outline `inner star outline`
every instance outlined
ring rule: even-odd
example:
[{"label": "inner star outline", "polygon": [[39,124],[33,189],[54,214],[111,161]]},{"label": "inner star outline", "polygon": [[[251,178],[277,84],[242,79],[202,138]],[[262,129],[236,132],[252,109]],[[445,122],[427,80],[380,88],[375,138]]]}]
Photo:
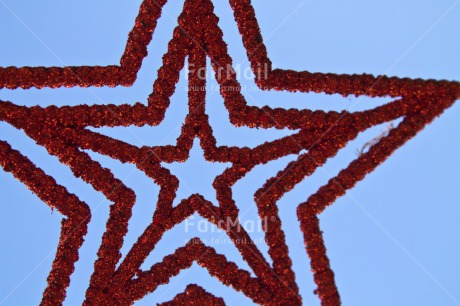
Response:
[{"label": "inner star outline", "polygon": [[[385,76],[325,74],[272,69],[251,4],[245,0],[230,1],[258,86],[263,89],[394,97],[394,101],[370,110],[359,112],[330,112],[247,106],[234,72],[225,70],[222,78],[220,68],[231,67],[232,63],[210,0],[186,0],[176,28],[146,106],[140,103],[118,105],[24,107],[0,100],[0,119],[20,129],[71,168],[76,177],[80,177],[113,202],[86,296],[85,305],[130,305],[196,262],[225,284],[243,293],[259,305],[298,305],[302,303],[281,225],[276,202],[287,192],[322,165],[361,132],[375,125],[401,118],[402,122],[387,135],[296,208],[317,287],[316,291],[323,305],[340,305],[340,298],[326,252],[317,215],[373,170],[398,148],[460,98],[460,84],[456,82],[391,78]],[[238,219],[238,210],[233,200],[231,186],[255,167],[289,154],[300,154],[298,159],[267,181],[254,195],[260,218],[275,217],[264,230],[273,265],[269,265],[244,229],[224,228],[230,238],[247,242],[236,246],[254,273],[255,277],[199,241],[187,244],[146,271],[138,270],[165,232],[196,212],[216,225],[227,218]],[[63,302],[91,215],[90,208],[4,141],[0,141],[0,165],[25,184],[45,202],[67,217],[63,220],[59,245],[41,305],[55,305]],[[0,88],[118,86],[130,86],[135,80],[165,1],[146,0],[142,4],[119,66],[97,67],[14,67],[0,68]],[[90,127],[139,125],[159,125],[163,119],[187,56],[189,68],[189,111],[176,146],[137,147],[86,129]],[[240,126],[300,130],[295,134],[251,148],[217,146],[205,110],[205,90],[205,81],[195,72],[198,67],[206,67],[206,57],[210,58],[231,123]],[[91,150],[124,162],[133,163],[161,188],[152,222],[116,268],[121,258],[120,252],[136,195],[109,171],[94,161],[83,150]],[[206,160],[233,163],[215,180],[218,208],[199,196],[193,196],[172,208],[178,182],[160,163],[186,160],[195,137],[199,138]],[[192,286],[185,291],[193,293],[193,300],[198,302],[214,298],[211,294]]]},{"label": "inner star outline", "polygon": [[[224,164],[219,162],[206,160],[204,156],[204,151],[198,152],[200,150],[199,139],[195,138],[187,159],[190,163],[186,164],[181,160],[170,163],[161,163],[161,166],[169,170],[171,174],[178,180],[179,184],[174,203],[176,205],[182,200],[189,197],[191,195],[200,195],[215,205],[217,203],[215,190],[213,188],[213,183],[224,171],[229,163]],[[214,194],[208,190],[214,190]],[[207,179],[202,180],[203,176]]]}]

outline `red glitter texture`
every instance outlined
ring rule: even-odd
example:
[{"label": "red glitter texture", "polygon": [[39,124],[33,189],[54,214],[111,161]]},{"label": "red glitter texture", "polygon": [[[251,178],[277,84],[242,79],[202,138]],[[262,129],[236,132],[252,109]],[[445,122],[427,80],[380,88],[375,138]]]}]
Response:
[{"label": "red glitter texture", "polygon": [[[402,122],[385,137],[350,164],[297,208],[297,212],[317,287],[316,291],[323,305],[340,305],[340,299],[322,236],[317,215],[380,164],[394,151],[460,98],[460,83],[446,81],[401,79],[394,77],[363,75],[339,75],[272,69],[250,0],[229,0],[259,88],[268,89],[348,95],[390,96],[398,99],[385,105],[362,112],[331,112],[247,106],[235,75],[224,70],[224,75],[217,76],[219,69],[233,65],[210,0],[186,0],[176,28],[146,106],[140,103],[132,105],[82,105],[71,107],[24,107],[0,100],[0,119],[23,131],[72,170],[75,176],[90,184],[113,202],[86,295],[85,305],[130,305],[196,262],[224,284],[242,292],[259,305],[302,305],[276,203],[284,194],[326,162],[359,133],[375,125],[401,118]],[[275,217],[264,230],[273,265],[269,264],[242,227],[223,228],[231,239],[238,240],[237,248],[254,273],[254,277],[196,238],[146,271],[141,271],[140,267],[164,233],[196,212],[218,227],[220,220],[238,220],[238,209],[233,200],[231,187],[257,165],[291,154],[298,154],[303,150],[309,150],[268,181],[254,195],[260,217]],[[0,141],[0,165],[31,189],[40,199],[64,215],[59,243],[41,305],[58,305],[63,302],[91,215],[89,207],[4,141]],[[0,88],[119,86],[130,86],[135,80],[165,1],[145,0],[142,4],[119,66],[95,67],[0,67]],[[158,125],[162,121],[187,56],[190,65],[189,86],[197,89],[189,90],[189,111],[176,146],[137,147],[87,129],[87,127],[143,125]],[[251,148],[217,146],[205,109],[205,82],[194,71],[206,66],[206,57],[210,57],[231,122],[236,126],[300,129],[296,134]],[[89,157],[82,149],[87,149],[136,166],[161,187],[153,220],[122,261],[120,251],[136,199],[135,194],[111,173]],[[186,161],[195,137],[199,138],[206,160],[233,163],[214,182],[218,203],[216,207],[199,195],[194,195],[172,207],[179,181],[160,162]],[[163,305],[224,305],[223,300],[191,284],[184,292]]]}]

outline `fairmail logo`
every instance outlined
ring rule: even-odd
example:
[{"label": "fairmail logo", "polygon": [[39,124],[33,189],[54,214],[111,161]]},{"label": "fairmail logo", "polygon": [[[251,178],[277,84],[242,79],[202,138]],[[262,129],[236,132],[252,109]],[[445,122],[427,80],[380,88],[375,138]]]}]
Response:
[{"label": "fairmail logo", "polygon": [[205,219],[195,220],[195,216],[191,216],[191,217],[185,220],[185,232],[189,232],[191,230],[196,231],[202,233],[210,233],[217,232],[217,233],[233,231],[239,233],[243,228],[246,233],[259,233],[266,232],[268,227],[269,222],[274,222],[276,219],[276,217],[270,217],[266,216],[259,220],[247,220],[242,223],[237,219],[233,219],[230,217],[218,220],[214,224]]}]

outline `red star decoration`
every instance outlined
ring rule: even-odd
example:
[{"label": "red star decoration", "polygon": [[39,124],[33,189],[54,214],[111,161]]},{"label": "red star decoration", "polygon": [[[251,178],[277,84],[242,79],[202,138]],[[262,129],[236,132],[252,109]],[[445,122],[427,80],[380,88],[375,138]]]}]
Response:
[{"label": "red star decoration", "polygon": [[[279,199],[362,131],[378,124],[403,117],[403,121],[385,137],[350,164],[297,208],[297,212],[322,305],[340,305],[340,299],[326,253],[317,215],[380,164],[394,151],[460,98],[460,84],[456,82],[391,78],[384,76],[323,74],[272,69],[251,4],[246,0],[230,0],[258,86],[267,89],[349,95],[386,96],[399,97],[394,101],[365,112],[343,113],[247,106],[234,73],[225,71],[223,76],[217,78],[231,122],[237,126],[299,129],[296,134],[251,148],[217,146],[204,109],[205,93],[203,89],[206,84],[195,71],[200,67],[206,67],[206,56],[210,57],[215,72],[232,65],[211,2],[207,0],[186,0],[178,25],[169,44],[147,105],[139,104],[49,107],[22,107],[0,100],[0,119],[20,129],[71,169],[76,177],[80,177],[113,202],[86,296],[85,305],[130,305],[196,262],[222,282],[242,292],[256,303],[266,305],[297,305],[301,303],[276,204]],[[243,228],[223,228],[231,238],[247,242],[235,245],[254,272],[255,278],[198,240],[194,240],[145,271],[139,271],[141,265],[165,232],[196,212],[213,224],[219,225],[220,220],[238,220],[238,210],[232,198],[231,186],[257,165],[291,154],[298,154],[303,150],[307,150],[258,190],[254,196],[260,217],[276,217],[264,231],[273,265],[269,265]],[[59,245],[41,305],[55,305],[63,303],[91,215],[89,207],[4,141],[0,141],[0,165],[26,185],[44,201],[67,217],[63,220]],[[130,86],[135,80],[165,1],[144,0],[119,66],[97,67],[14,67],[0,68],[0,88],[118,86]],[[189,77],[189,111],[176,146],[137,147],[86,129],[90,127],[139,125],[157,125],[162,121],[187,56],[191,70]],[[120,252],[136,195],[111,173],[89,157],[82,149],[91,150],[118,160],[134,164],[161,187],[157,205],[152,222],[120,263]],[[178,182],[160,163],[187,159],[194,137],[199,137],[206,160],[233,163],[214,183],[219,206],[215,207],[200,196],[193,196],[172,207]],[[197,286],[190,286],[166,306],[193,303],[204,305],[216,305],[224,303]]]}]

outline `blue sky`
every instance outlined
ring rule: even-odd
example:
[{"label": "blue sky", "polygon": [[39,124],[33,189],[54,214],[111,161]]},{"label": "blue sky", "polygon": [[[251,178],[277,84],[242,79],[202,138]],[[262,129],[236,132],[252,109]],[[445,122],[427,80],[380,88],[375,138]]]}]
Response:
[{"label": "blue sky", "polygon": [[[458,102],[438,118],[320,216],[328,253],[344,305],[460,305],[459,261],[460,249],[460,195],[460,161],[457,153],[460,148],[460,107]],[[460,80],[460,38],[460,1],[281,1],[259,1],[253,3],[269,56],[277,68],[324,72],[388,74],[403,77]],[[104,65],[117,64],[141,1],[22,1],[0,0],[0,66],[23,66]],[[61,215],[52,211],[10,174],[0,171],[0,305],[33,305],[39,303],[57,244]],[[136,83],[131,88],[116,88],[0,90],[0,100],[8,100],[21,105],[63,105],[146,102],[184,1],[174,0],[166,5]],[[69,170],[23,134],[5,123],[0,123],[0,140],[6,140],[92,207],[93,217],[64,305],[77,305],[82,303],[107,217],[109,202],[82,181],[74,178]],[[297,279],[305,305],[320,305],[313,293],[314,285],[295,212],[296,207],[357,156],[353,152],[386,128],[384,124],[364,132],[325,165],[283,197],[278,204]],[[256,89],[253,81],[242,76],[243,94],[250,105],[352,111],[372,108],[390,101],[387,97],[377,99],[261,91]],[[138,145],[174,144],[186,112],[186,81],[183,72],[164,122],[158,127],[100,129],[101,133]],[[133,167],[91,152],[92,157],[108,168],[136,192],[138,200],[123,250],[124,255],[149,222],[159,188]],[[237,128],[230,125],[215,79],[208,79],[207,110],[219,145],[253,146],[289,134],[293,131]],[[146,269],[197,235],[244,269],[250,269],[223,234],[208,227],[204,233],[196,216],[187,224],[180,224],[166,234],[142,267]],[[251,300],[223,285],[196,264],[135,305],[148,305],[169,300],[191,283],[199,284],[231,305],[252,305]],[[186,164],[164,165],[185,182],[178,193],[179,199],[197,191],[215,204],[215,194],[209,182],[227,166],[206,163],[196,143]],[[253,194],[263,182],[297,157],[289,156],[255,169],[233,187],[236,202],[248,224],[258,220]],[[234,63],[244,71],[249,65],[228,1],[213,1]],[[264,237],[256,229],[250,236],[256,240]],[[258,246],[266,256],[267,247],[261,242]],[[201,184],[194,179],[198,175],[203,178]]]}]

